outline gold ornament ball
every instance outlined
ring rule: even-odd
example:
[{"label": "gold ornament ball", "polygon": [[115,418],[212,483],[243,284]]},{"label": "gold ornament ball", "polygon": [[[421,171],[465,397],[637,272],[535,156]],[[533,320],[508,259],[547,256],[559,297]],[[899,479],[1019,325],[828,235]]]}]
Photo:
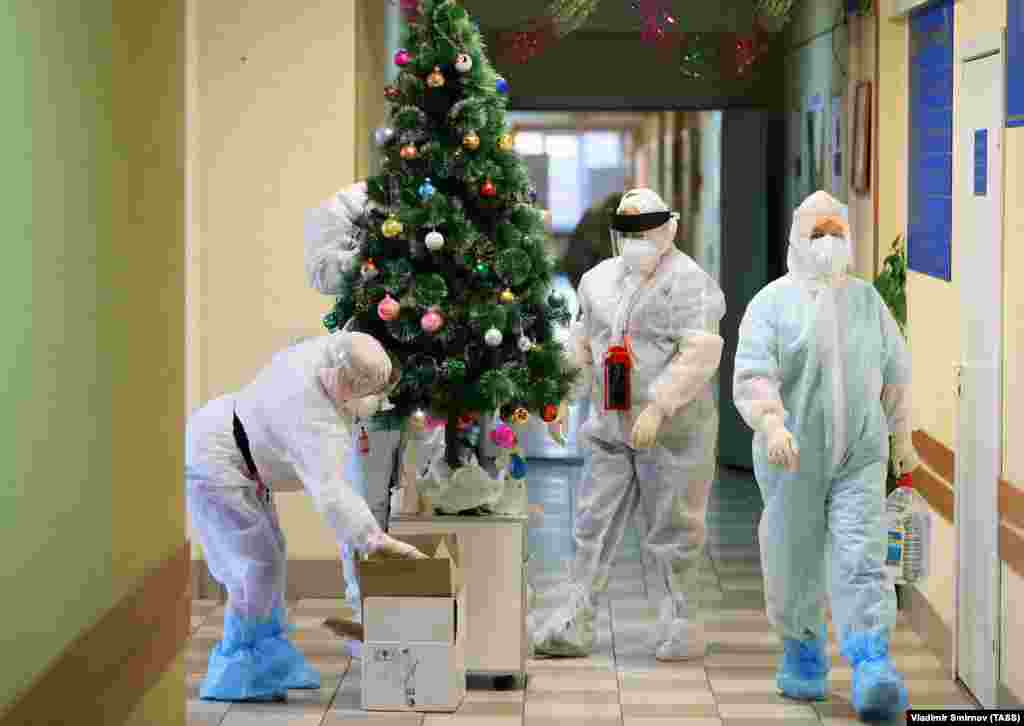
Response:
[{"label": "gold ornament ball", "polygon": [[501,293],[500,298],[501,302],[508,304],[516,302],[516,296],[510,289],[506,289]]},{"label": "gold ornament ball", "polygon": [[512,415],[512,422],[518,425],[525,425],[529,420],[529,412],[524,408],[517,408]]},{"label": "gold ornament ball", "polygon": [[440,67],[435,66],[432,72],[428,76],[426,80],[427,85],[432,88],[439,88],[445,85],[445,80],[444,76],[441,72]]},{"label": "gold ornament ball", "polygon": [[418,157],[418,151],[415,145],[411,144],[407,144],[401,148],[400,153],[401,158],[405,160],[412,160]]},{"label": "gold ornament ball", "polygon": [[500,150],[508,152],[513,150],[515,145],[515,141],[512,134],[506,133],[501,136],[498,146],[499,146]]},{"label": "gold ornament ball", "polygon": [[390,238],[396,237],[402,233],[404,228],[401,222],[396,218],[390,216],[382,225],[381,230],[385,237]]},{"label": "gold ornament ball", "polygon": [[480,137],[474,132],[469,132],[463,136],[463,146],[470,151],[474,151],[480,147]]}]

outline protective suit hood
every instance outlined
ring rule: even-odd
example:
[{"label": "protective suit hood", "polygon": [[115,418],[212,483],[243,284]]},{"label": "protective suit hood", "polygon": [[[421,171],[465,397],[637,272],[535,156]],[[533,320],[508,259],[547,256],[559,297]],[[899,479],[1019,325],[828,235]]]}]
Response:
[{"label": "protective suit hood", "polygon": [[611,234],[615,254],[620,257],[630,271],[649,275],[664,255],[673,245],[678,227],[678,214],[670,211],[659,195],[647,188],[632,189],[624,195],[612,219]]},{"label": "protective suit hood", "polygon": [[823,191],[817,191],[806,199],[794,212],[789,242],[787,265],[791,276],[805,283],[830,284],[834,286],[839,283],[853,261],[852,236],[849,225],[848,207]]},{"label": "protective suit hood", "polygon": [[[336,407],[343,408],[354,413],[363,406],[352,407],[355,401],[383,393],[392,381],[393,371],[390,358],[381,344],[371,336],[356,332],[339,332],[331,335],[327,350],[325,366],[318,371],[318,377],[325,391]],[[367,401],[368,405],[373,406],[373,402]]]}]

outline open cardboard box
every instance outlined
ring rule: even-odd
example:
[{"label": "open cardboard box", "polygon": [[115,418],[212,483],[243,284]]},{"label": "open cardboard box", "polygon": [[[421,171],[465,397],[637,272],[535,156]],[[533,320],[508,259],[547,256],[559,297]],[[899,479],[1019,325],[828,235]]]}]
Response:
[{"label": "open cardboard box", "polygon": [[[426,555],[428,559],[409,560],[379,554],[367,556],[356,561],[356,569],[365,613],[367,597],[457,597],[463,585],[457,536],[453,533],[429,535],[409,535],[399,540],[413,546]],[[365,635],[364,625],[340,618],[330,618],[323,624],[338,636],[363,642]]]},{"label": "open cardboard box", "polygon": [[462,587],[458,539],[454,533],[427,535],[410,535],[399,540],[413,546],[429,558],[415,560],[373,555],[355,562],[363,601],[370,597],[454,597]]}]

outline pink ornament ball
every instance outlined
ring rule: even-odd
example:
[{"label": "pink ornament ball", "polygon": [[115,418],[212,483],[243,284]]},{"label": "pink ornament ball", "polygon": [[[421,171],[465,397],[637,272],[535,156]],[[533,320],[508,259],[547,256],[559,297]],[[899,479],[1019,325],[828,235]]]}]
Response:
[{"label": "pink ornament ball", "polygon": [[506,449],[510,449],[516,446],[518,442],[516,433],[507,424],[501,423],[492,430],[490,434],[491,441],[500,448]]},{"label": "pink ornament ball", "polygon": [[385,321],[393,321],[398,317],[400,310],[400,303],[388,294],[378,305],[378,314],[381,319]]},{"label": "pink ornament ball", "polygon": [[425,314],[421,320],[421,328],[428,333],[435,333],[443,326],[443,319],[439,312],[434,311],[430,311]]},{"label": "pink ornament ball", "polygon": [[399,49],[394,56],[394,62],[396,66],[403,67],[412,62],[412,55],[405,49]]}]

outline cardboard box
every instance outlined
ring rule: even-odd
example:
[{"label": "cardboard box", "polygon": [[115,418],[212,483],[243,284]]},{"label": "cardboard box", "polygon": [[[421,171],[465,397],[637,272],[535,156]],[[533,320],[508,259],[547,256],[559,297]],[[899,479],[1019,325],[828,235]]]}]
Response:
[{"label": "cardboard box", "polygon": [[357,562],[357,570],[363,597],[362,702],[365,710],[399,711],[455,712],[461,704],[466,692],[465,645],[465,590],[461,582],[458,543],[454,535],[407,536],[404,540],[429,556],[427,560],[408,560],[374,557]]},{"label": "cardboard box", "polygon": [[364,603],[368,597],[453,597],[462,586],[458,538],[453,534],[430,534],[404,537],[399,540],[415,547],[428,556],[427,560],[413,560],[374,555],[356,562],[357,574]]}]

